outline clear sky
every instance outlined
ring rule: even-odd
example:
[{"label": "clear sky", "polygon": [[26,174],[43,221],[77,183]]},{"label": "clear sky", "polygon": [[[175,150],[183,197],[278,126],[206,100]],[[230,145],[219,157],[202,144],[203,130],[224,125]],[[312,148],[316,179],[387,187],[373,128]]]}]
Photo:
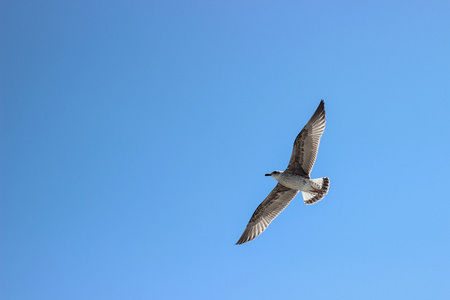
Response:
[{"label": "clear sky", "polygon": [[[0,3],[1,107],[1,296],[3,300],[100,299],[450,299],[450,199],[448,195],[450,160],[450,1],[19,1],[5,0]],[[235,245],[256,207],[277,183],[263,174],[287,167],[294,139],[322,100],[326,100],[327,124],[312,177],[329,176],[331,183],[329,194],[319,203],[306,207],[299,195],[260,237],[241,246]]]}]

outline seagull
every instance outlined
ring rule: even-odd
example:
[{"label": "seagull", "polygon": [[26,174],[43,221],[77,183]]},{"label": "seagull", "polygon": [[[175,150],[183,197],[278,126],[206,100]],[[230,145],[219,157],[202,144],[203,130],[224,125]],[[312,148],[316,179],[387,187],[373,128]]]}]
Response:
[{"label": "seagull", "polygon": [[236,244],[239,245],[252,240],[261,234],[269,225],[287,206],[296,195],[301,191],[305,204],[310,205],[322,200],[327,193],[329,188],[330,182],[329,178],[325,177],[314,179],[310,179],[310,174],[316,159],[321,137],[325,128],[325,115],[324,102],[322,99],[320,104],[310,119],[295,139],[292,154],[288,165],[285,171],[279,171],[277,170],[265,175],[272,177],[278,181],[277,185],[259,206],[257,207],[243,233]]}]

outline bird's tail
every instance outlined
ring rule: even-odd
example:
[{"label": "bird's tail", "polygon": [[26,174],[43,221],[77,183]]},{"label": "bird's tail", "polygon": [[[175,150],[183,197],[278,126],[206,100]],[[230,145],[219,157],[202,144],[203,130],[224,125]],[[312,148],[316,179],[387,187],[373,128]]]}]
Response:
[{"label": "bird's tail", "polygon": [[330,183],[330,181],[328,177],[324,177],[322,178],[312,179],[311,181],[317,185],[318,187],[317,191],[312,191],[306,192],[302,191],[302,194],[304,199],[304,203],[308,205],[310,205],[322,200],[327,193],[329,189]]}]

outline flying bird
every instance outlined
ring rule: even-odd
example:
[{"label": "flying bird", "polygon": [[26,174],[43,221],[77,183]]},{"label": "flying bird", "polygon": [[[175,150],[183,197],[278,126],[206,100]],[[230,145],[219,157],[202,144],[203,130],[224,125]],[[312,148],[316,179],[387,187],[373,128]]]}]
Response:
[{"label": "flying bird", "polygon": [[274,171],[264,176],[270,176],[278,181],[276,186],[260,205],[256,209],[242,235],[239,239],[236,244],[242,244],[252,240],[261,234],[269,225],[287,206],[296,195],[301,191],[305,204],[310,205],[322,200],[327,193],[329,188],[330,182],[329,178],[325,177],[314,179],[310,179],[310,174],[316,159],[321,137],[324,131],[326,122],[324,104],[322,99],[320,104],[310,119],[295,139],[292,154],[288,165],[285,171]]}]

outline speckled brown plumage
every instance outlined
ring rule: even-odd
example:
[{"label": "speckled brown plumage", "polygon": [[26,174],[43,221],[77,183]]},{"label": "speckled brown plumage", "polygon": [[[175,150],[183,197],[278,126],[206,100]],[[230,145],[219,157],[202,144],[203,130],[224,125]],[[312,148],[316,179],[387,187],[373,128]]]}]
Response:
[{"label": "speckled brown plumage", "polygon": [[243,233],[236,244],[242,244],[255,238],[263,232],[269,225],[287,206],[298,193],[301,189],[303,195],[305,204],[312,204],[321,200],[328,191],[330,180],[326,177],[315,179],[310,179],[310,174],[316,159],[321,137],[325,128],[325,116],[324,101],[322,100],[313,115],[295,139],[292,154],[289,163],[285,171],[276,171],[265,175],[274,177],[279,182],[271,192],[257,208],[253,214]]}]

